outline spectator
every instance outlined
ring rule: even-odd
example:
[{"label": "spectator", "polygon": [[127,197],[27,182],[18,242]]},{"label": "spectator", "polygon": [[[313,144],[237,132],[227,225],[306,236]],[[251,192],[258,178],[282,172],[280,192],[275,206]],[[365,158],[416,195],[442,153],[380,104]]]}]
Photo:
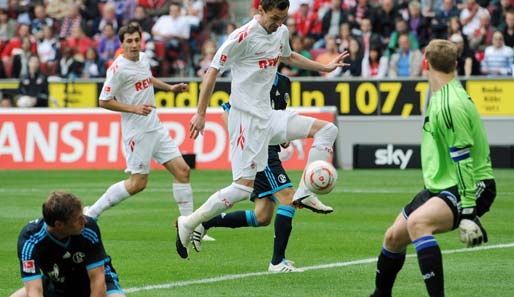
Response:
[{"label": "spectator", "polygon": [[387,76],[388,66],[388,61],[387,57],[382,55],[382,50],[380,46],[375,45],[370,47],[369,53],[367,58],[365,57],[362,62],[362,77],[367,78],[383,78]]},{"label": "spectator", "polygon": [[[442,10],[443,6],[443,0],[421,0],[420,7],[421,9],[422,7],[422,14],[424,17],[431,18],[433,17]],[[410,3],[413,3],[411,1],[409,4],[410,7]]]},{"label": "spectator", "polygon": [[495,76],[499,76],[512,75],[512,71],[513,57],[514,53],[512,48],[505,46],[504,41],[503,34],[498,31],[494,33],[492,45],[487,47],[484,54],[484,58],[481,63],[481,70],[482,74],[486,75]]},{"label": "spectator", "polygon": [[505,20],[506,14],[508,10],[512,9],[512,4],[511,0],[498,0],[500,1],[495,1],[495,4],[494,4],[490,7],[492,11],[491,12],[491,21],[492,25],[500,30],[502,30],[505,26],[506,25]]},{"label": "spectator", "polygon": [[421,69],[423,56],[419,49],[416,49],[411,46],[409,34],[404,33],[399,36],[398,40],[399,46],[398,52],[393,54],[391,57],[389,67],[388,77],[392,78],[403,77],[419,77],[421,74]]},{"label": "spectator", "polygon": [[362,51],[365,56],[367,56],[371,47],[382,47],[382,39],[380,35],[372,31],[372,23],[370,19],[362,18],[360,26],[360,34],[357,39],[362,46]]},{"label": "spectator", "polygon": [[104,6],[101,13],[102,16],[99,23],[97,32],[95,33],[99,33],[103,32],[103,28],[108,24],[111,24],[114,30],[114,32],[117,32],[119,27],[118,20],[116,14],[116,8],[114,4],[110,2],[109,2],[104,5]]},{"label": "spectator", "polygon": [[302,37],[308,37],[312,38],[316,40],[320,38],[322,33],[322,23],[319,21],[317,13],[312,10],[310,5],[308,1],[302,1],[300,6],[298,10],[293,14],[293,18],[296,24],[296,32]]},{"label": "spectator", "polygon": [[[317,56],[314,61],[324,64],[326,64],[338,57],[339,55],[338,49],[335,37],[330,35],[326,35],[328,36],[325,36],[325,51]],[[324,72],[320,72],[321,77],[322,76],[329,77],[333,77],[339,73],[341,71],[337,69],[329,73]]]},{"label": "spectator", "polygon": [[514,47],[514,8],[511,8],[506,12],[505,17],[505,25],[503,29],[501,31],[503,34],[505,41],[505,45],[510,47]]},{"label": "spectator", "polygon": [[2,60],[0,60],[0,79],[4,79],[7,78],[7,74],[5,70],[5,67]]},{"label": "spectator", "polygon": [[78,59],[73,56],[73,50],[69,47],[65,47],[63,50],[62,56],[57,66],[57,75],[63,78],[69,79],[73,81],[80,76],[81,71],[82,67],[82,62]]},{"label": "spectator", "polygon": [[[314,76],[317,74],[312,71],[303,69],[282,63],[281,63],[279,67],[279,71],[288,76]],[[309,59],[313,59],[311,53],[305,48],[304,44],[305,40],[299,36],[293,36],[291,40],[291,47],[293,51],[298,53],[304,57]]]},{"label": "spectator", "polygon": [[469,48],[469,45],[468,36],[462,32],[462,25],[460,21],[460,18],[456,17],[451,17],[448,26],[448,37],[450,37],[455,34],[461,35],[464,41],[465,46]]},{"label": "spectator", "polygon": [[9,108],[13,107],[13,104],[11,98],[3,96],[1,90],[0,92],[0,108]]},{"label": "spectator", "polygon": [[181,15],[181,9],[179,3],[172,3],[169,8],[169,14],[160,17],[152,28],[152,34],[156,40],[164,40],[166,43],[167,53],[172,55],[167,56],[169,60],[175,60],[181,51],[182,42],[190,39],[190,25],[186,18]]},{"label": "spectator", "polygon": [[37,41],[37,52],[42,64],[43,63],[54,62],[58,60],[60,52],[60,43],[54,35],[54,31],[53,27],[45,25],[43,28],[43,34],[42,38]]},{"label": "spectator", "polygon": [[349,55],[345,62],[349,64],[347,70],[342,73],[343,76],[360,77],[362,73],[362,62],[364,57],[361,45],[357,39],[351,37],[349,47]]},{"label": "spectator", "polygon": [[100,19],[99,2],[98,0],[81,0],[83,1],[78,1],[80,14],[82,17],[83,21],[82,23],[84,31],[88,37],[93,37],[97,31],[98,25]]},{"label": "spectator", "polygon": [[105,64],[98,56],[96,49],[93,47],[89,47],[86,52],[84,62],[83,64],[81,77],[85,79],[90,78],[96,78],[105,76],[106,69]]},{"label": "spectator", "polygon": [[68,46],[73,49],[74,53],[80,55],[84,57],[86,52],[89,47],[93,46],[93,40],[87,36],[85,34],[82,28],[83,27],[78,26],[74,27],[72,31],[70,36],[66,39],[67,45]]},{"label": "spectator", "polygon": [[2,53],[2,58],[8,58],[13,56],[19,53],[21,48],[23,38],[27,37],[31,40],[32,44],[32,52],[36,52],[36,44],[33,40],[30,34],[30,29],[29,25],[25,24],[19,24],[17,34],[14,38],[10,39],[4,47]]},{"label": "spectator", "polygon": [[167,14],[171,5],[173,2],[173,0],[158,1],[148,0],[138,0],[138,4],[144,7],[145,7],[147,15],[151,17],[160,17]]},{"label": "spectator", "polygon": [[456,66],[457,75],[462,76],[468,77],[472,75],[480,75],[480,63],[476,60],[475,55],[473,50],[466,46],[462,35],[456,33],[450,37],[450,41],[456,44],[458,51],[457,68]]},{"label": "spectator", "polygon": [[110,3],[114,4],[116,17],[119,20],[123,23],[128,23],[129,21],[130,20],[134,18],[134,14],[136,6],[138,5],[138,1],[136,0],[108,0],[108,3]]},{"label": "spectator", "polygon": [[48,26],[50,27],[54,26],[54,20],[51,18],[47,16],[45,6],[41,4],[37,4],[34,8],[34,17],[31,22],[31,32],[33,36],[37,39],[42,39],[43,37],[43,28],[44,26]]},{"label": "spectator", "polygon": [[16,35],[16,21],[10,18],[7,14],[5,10],[0,8],[0,52],[2,48],[2,44],[6,43]]},{"label": "spectator", "polygon": [[[291,43],[291,39],[292,41],[293,36],[298,36],[298,32],[296,30],[296,22],[292,16],[288,16],[286,19],[285,23],[287,27],[289,34],[289,39]],[[220,46],[221,46],[221,44],[217,45]]]},{"label": "spectator", "polygon": [[49,1],[47,6],[46,7],[46,12],[50,17],[54,19],[58,22],[61,22],[69,13],[69,11],[70,5],[74,4],[75,0],[51,0],[53,1]]},{"label": "spectator", "polygon": [[41,73],[39,57],[36,54],[29,57],[28,66],[28,71],[20,76],[19,83],[17,105],[19,107],[48,107],[48,101],[49,95],[47,77]]},{"label": "spectator", "polygon": [[429,20],[421,14],[421,5],[418,1],[414,0],[409,3],[408,8],[408,23],[410,31],[414,33],[419,44],[420,49],[424,47],[428,44],[430,37],[429,24]]},{"label": "spectator", "polygon": [[488,9],[483,8],[474,0],[467,0],[465,8],[461,11],[460,16],[460,20],[463,27],[462,29],[463,33],[469,36],[475,32],[475,30],[479,28],[480,24],[480,16],[484,14],[489,14]]},{"label": "spectator", "polygon": [[79,12],[79,7],[77,4],[73,3],[68,5],[68,12],[64,18],[62,20],[60,27],[59,36],[58,34],[59,39],[65,39],[69,37],[72,33],[74,29],[78,27],[82,27],[82,17]]},{"label": "spectator", "polygon": [[454,0],[443,0],[443,8],[436,13],[435,17],[431,19],[431,23],[432,39],[446,39],[449,37],[448,32],[448,26],[449,22],[452,17],[459,17],[459,11],[456,5],[454,5]]},{"label": "spectator", "polygon": [[[232,22],[229,22],[226,26],[226,30],[224,34],[219,36],[217,42],[217,48],[221,46],[232,32],[237,28],[236,24]],[[293,22],[295,21],[291,19]],[[291,31],[290,32],[291,34]]]},{"label": "spectator", "polygon": [[377,33],[381,35],[383,39],[384,45],[388,45],[391,34],[395,31],[396,18],[397,20],[400,16],[398,10],[394,5],[394,0],[382,0],[380,6],[377,11],[376,16],[373,27]]},{"label": "spectator", "polygon": [[480,17],[480,27],[475,30],[472,35],[468,36],[469,40],[469,47],[475,51],[483,52],[487,46],[491,45],[494,32],[495,31],[491,24],[491,22],[489,14],[482,14]]},{"label": "spectator", "polygon": [[147,15],[144,7],[140,5],[138,5],[135,9],[134,14],[134,18],[133,20],[137,21],[142,30],[142,32],[145,32],[150,33],[152,28],[152,19]]},{"label": "spectator", "polygon": [[32,44],[30,37],[22,37],[21,45],[21,49],[13,52],[14,54],[13,59],[11,77],[19,78],[24,75],[27,74],[29,58],[36,53],[33,49]]},{"label": "spectator", "polygon": [[343,23],[340,28],[340,34],[337,40],[336,40],[339,46],[339,52],[344,52],[344,51],[349,49],[350,39],[352,38],[351,33],[351,28],[349,23]]},{"label": "spectator", "polygon": [[98,53],[100,60],[104,63],[109,64],[113,61],[115,57],[115,53],[120,46],[120,42],[118,37],[111,23],[107,23],[103,28],[100,38],[98,46]]},{"label": "spectator", "polygon": [[195,74],[199,77],[203,77],[208,68],[209,68],[212,61],[216,52],[216,43],[210,40],[208,40],[203,43],[202,48],[202,55],[201,59],[198,64],[198,68]]},{"label": "spectator", "polygon": [[346,21],[346,17],[345,13],[342,9],[342,5],[341,0],[332,0],[331,3],[330,9],[328,9],[322,18],[322,36],[326,36],[328,34],[334,36],[338,36],[341,24]]},{"label": "spectator", "polygon": [[375,20],[375,11],[373,7],[369,4],[368,0],[357,0],[357,5],[349,11],[347,19],[350,24],[352,28],[359,28],[360,26],[361,20],[365,18],[370,19],[373,23]]},{"label": "spectator", "polygon": [[402,18],[398,18],[396,21],[396,29],[391,35],[386,53],[388,57],[393,53],[394,53],[399,45],[399,36],[404,34],[408,36],[410,47],[413,49],[419,49],[419,44],[415,34],[409,31],[409,27],[407,21]]}]

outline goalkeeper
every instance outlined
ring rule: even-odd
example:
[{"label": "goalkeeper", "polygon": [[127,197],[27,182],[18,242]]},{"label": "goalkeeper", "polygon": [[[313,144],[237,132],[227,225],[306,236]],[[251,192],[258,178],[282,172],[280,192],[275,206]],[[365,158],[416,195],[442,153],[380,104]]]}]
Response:
[{"label": "goalkeeper", "polygon": [[393,284],[397,274],[401,269],[405,260],[405,251],[408,244],[413,243],[416,250],[419,265],[429,296],[444,296],[444,283],[441,251],[433,234],[448,232],[459,227],[461,240],[469,247],[487,242],[487,235],[478,218],[488,211],[496,195],[496,188],[489,155],[489,148],[484,128],[477,110],[472,100],[455,77],[455,67],[458,53],[456,46],[447,40],[432,40],[427,47],[425,54],[428,66],[428,79],[433,93],[427,108],[423,125],[421,149],[422,169],[425,186],[402,211],[385,234],[382,250],[378,258],[375,283],[375,291],[371,296],[391,296]]}]

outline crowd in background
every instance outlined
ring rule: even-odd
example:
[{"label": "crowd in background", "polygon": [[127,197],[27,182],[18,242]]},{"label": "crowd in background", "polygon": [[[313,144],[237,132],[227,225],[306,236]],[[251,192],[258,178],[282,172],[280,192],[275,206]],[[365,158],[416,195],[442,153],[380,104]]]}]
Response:
[{"label": "crowd in background", "polygon": [[[0,78],[20,78],[20,96],[24,85],[37,85],[38,94],[47,90],[47,76],[53,76],[69,80],[101,77],[120,51],[120,42],[116,33],[121,26],[128,23],[138,23],[143,33],[142,49],[151,60],[154,76],[165,77],[203,76],[217,48],[237,26],[229,12],[230,1],[218,0],[52,0],[38,1],[16,0],[0,0]],[[514,50],[514,0],[420,0],[298,0],[290,0],[289,15],[284,24],[289,28],[292,50],[324,64],[346,49],[350,54],[346,62],[351,66],[328,73],[315,73],[281,65],[279,70],[289,76],[357,77],[383,78],[420,77],[424,73],[423,56],[424,47],[434,38],[448,39],[458,45],[461,55],[458,64],[458,74],[462,76],[478,75],[501,76],[512,76]],[[253,0],[248,19],[257,12],[259,0]],[[44,97],[26,104],[47,106]],[[34,88],[25,88],[27,92]]]}]

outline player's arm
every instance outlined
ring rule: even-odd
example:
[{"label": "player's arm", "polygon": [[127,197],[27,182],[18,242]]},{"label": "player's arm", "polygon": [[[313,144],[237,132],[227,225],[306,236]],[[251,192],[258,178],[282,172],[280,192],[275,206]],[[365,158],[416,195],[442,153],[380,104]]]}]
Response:
[{"label": "player's arm", "polygon": [[189,90],[189,85],[184,83],[172,84],[170,84],[166,83],[159,79],[154,77],[151,77],[152,82],[155,87],[166,91],[177,92],[181,92]]},{"label": "player's arm", "polygon": [[96,267],[88,270],[88,274],[90,281],[90,283],[91,297],[95,297],[106,296],[106,292],[107,288],[106,289],[105,274],[105,270],[103,265]]},{"label": "player's arm", "polygon": [[107,100],[99,100],[99,106],[106,109],[114,111],[132,113],[145,116],[149,114],[156,106],[150,104],[136,105],[132,105],[124,103],[119,101],[114,98]]},{"label": "player's arm", "polygon": [[293,51],[289,57],[281,57],[281,61],[291,66],[299,67],[304,69],[317,71],[322,72],[330,72],[334,70],[338,67],[348,66],[350,64],[343,63],[343,60],[350,54],[346,50],[335,58],[328,64],[322,64],[318,62],[309,59]]},{"label": "player's arm", "polygon": [[43,297],[43,290],[42,279],[40,278],[36,278],[38,279],[35,279],[24,282],[24,286],[26,295],[23,296],[32,297]]},{"label": "player's arm", "polygon": [[213,67],[209,67],[203,78],[201,90],[199,96],[199,100],[196,114],[192,118],[190,122],[190,138],[196,139],[201,132],[203,135],[203,130],[205,125],[205,121],[206,111],[208,104],[210,98],[213,92],[219,70]]}]

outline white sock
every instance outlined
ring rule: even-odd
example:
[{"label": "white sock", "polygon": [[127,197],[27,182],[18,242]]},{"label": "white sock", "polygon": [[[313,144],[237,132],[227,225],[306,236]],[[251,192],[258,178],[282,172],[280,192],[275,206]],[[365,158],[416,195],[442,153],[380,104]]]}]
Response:
[{"label": "white sock", "polygon": [[193,194],[192,189],[190,183],[173,183],[173,187],[172,189],[175,201],[176,201],[181,216],[187,216],[193,213]]},{"label": "white sock", "polygon": [[233,183],[227,187],[222,189],[211,195],[207,201],[189,216],[186,219],[184,224],[189,228],[192,229],[196,228],[200,223],[207,221],[231,207],[236,203],[243,200],[248,199],[253,190],[253,188],[248,187],[234,183]]},{"label": "white sock", "polygon": [[[334,124],[330,123],[321,128],[314,136],[314,140],[311,148],[309,152],[307,163],[305,169],[311,163],[315,161],[320,160],[328,161],[333,150],[333,145],[337,136],[338,132],[337,128]],[[300,180],[298,188],[294,195],[293,200],[303,197],[310,193],[306,188],[303,178],[304,171]]]},{"label": "white sock", "polygon": [[86,215],[94,218],[98,218],[104,211],[114,206],[129,197],[131,195],[127,191],[125,185],[125,181],[121,181],[117,183],[110,186],[107,190],[87,211]]}]

